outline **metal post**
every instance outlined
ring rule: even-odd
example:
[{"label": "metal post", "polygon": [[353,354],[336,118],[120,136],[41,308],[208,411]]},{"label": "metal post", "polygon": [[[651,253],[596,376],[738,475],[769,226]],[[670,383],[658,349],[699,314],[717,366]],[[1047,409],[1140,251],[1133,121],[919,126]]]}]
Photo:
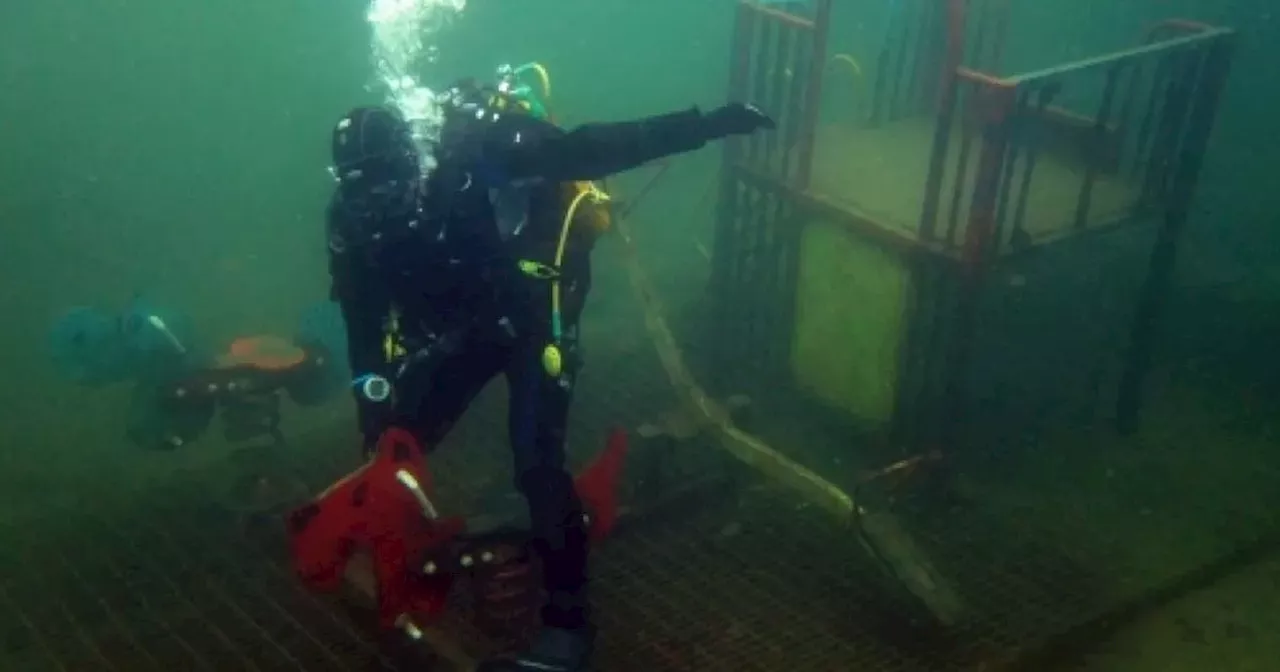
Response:
[{"label": "metal post", "polygon": [[950,145],[959,90],[959,71],[965,48],[966,0],[949,0],[947,8],[947,51],[942,66],[941,79],[937,105],[938,114],[931,151],[930,164],[925,186],[924,200],[918,234],[922,241],[933,240],[936,234],[937,217],[947,155]]},{"label": "metal post", "polygon": [[[725,364],[732,359],[732,353],[724,353],[720,346],[731,336],[736,326],[730,323],[734,316],[732,299],[739,244],[737,231],[740,217],[738,186],[734,171],[741,159],[744,147],[741,138],[730,138],[724,142],[719,179],[720,183],[709,286],[714,315],[705,328],[705,347],[715,365],[711,369],[716,372],[728,371]],[[754,23],[757,12],[743,0],[737,6],[734,31],[730,51],[730,68],[727,95],[730,100],[738,100],[746,97]]]},{"label": "metal post", "polygon": [[1017,87],[996,80],[985,84],[981,91],[983,142],[967,226],[965,230],[953,335],[949,348],[944,391],[946,416],[942,420],[941,439],[945,445],[953,446],[959,441],[963,417],[967,409],[968,370],[972,353],[979,298],[993,240],[1003,166],[1009,142],[1009,119],[1017,103]]},{"label": "metal post", "polygon": [[[756,13],[745,1],[739,0],[735,16],[735,26],[730,48],[730,68],[727,95],[728,100],[741,100],[747,95],[748,77],[752,43],[752,34]],[[729,138],[723,144],[723,166],[726,174],[729,168],[738,160],[741,153],[742,138]]]},{"label": "metal post", "polygon": [[818,0],[817,12],[814,19],[808,84],[806,90],[804,115],[800,132],[801,142],[799,157],[797,187],[801,190],[807,190],[810,184],[813,165],[818,120],[826,61],[827,44],[832,8],[834,0]]},{"label": "metal post", "polygon": [[1130,344],[1117,401],[1117,429],[1123,434],[1133,433],[1138,426],[1142,403],[1143,384],[1150,369],[1155,336],[1173,275],[1178,242],[1188,217],[1209,137],[1213,127],[1223,87],[1228,75],[1235,46],[1235,34],[1228,34],[1221,37],[1210,46],[1204,60],[1197,88],[1200,92],[1193,103],[1183,149],[1176,166],[1169,194],[1170,200],[1151,255],[1148,273],[1143,286],[1131,334]]}]

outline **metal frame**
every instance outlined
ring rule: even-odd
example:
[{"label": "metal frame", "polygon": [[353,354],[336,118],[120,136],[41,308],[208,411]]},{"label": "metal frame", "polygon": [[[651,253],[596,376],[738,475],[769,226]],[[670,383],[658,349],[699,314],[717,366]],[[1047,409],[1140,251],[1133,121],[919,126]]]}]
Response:
[{"label": "metal frame", "polygon": [[771,177],[767,182],[743,181],[734,170],[722,171],[711,281],[717,325],[734,325],[734,332],[712,332],[716,371],[736,370],[733,376],[717,376],[715,382],[722,386],[741,386],[762,378],[775,378],[785,371],[788,337],[785,326],[795,307],[787,289],[795,285],[799,240],[796,226],[778,224],[794,220],[795,202],[788,196],[805,190],[810,180],[817,110],[821,94],[826,35],[832,4],[831,0],[819,0],[816,16],[810,20],[742,1],[738,6],[733,43],[729,95],[736,100],[758,100],[777,115],[779,133],[727,141],[723,161],[725,167],[749,166]]},{"label": "metal frame", "polygon": [[[977,304],[986,273],[1004,254],[1021,252],[1018,233],[1025,217],[1025,196],[1034,171],[1035,146],[1018,135],[1029,117],[1043,115],[1047,105],[1067,82],[1099,72],[1105,73],[1105,85],[1090,120],[1095,138],[1101,139],[1115,115],[1121,133],[1128,133],[1134,118],[1142,119],[1132,140],[1131,173],[1142,181],[1139,201],[1127,212],[1100,226],[1086,227],[1098,165],[1091,161],[1078,194],[1074,235],[1103,231],[1122,225],[1158,219],[1160,234],[1152,257],[1132,336],[1116,417],[1122,430],[1134,429],[1141,404],[1140,389],[1147,370],[1159,307],[1167,291],[1179,235],[1187,218],[1203,157],[1233,53],[1234,32],[1180,20],[1158,25],[1142,46],[1058,67],[1008,78],[997,78],[961,66],[952,80],[961,94],[948,97],[948,106],[940,109],[934,160],[926,198],[936,203],[943,186],[940,171],[956,107],[965,96],[977,116],[981,140],[966,233],[959,249],[958,300],[949,364],[944,441],[956,441],[966,409],[965,395]],[[1155,77],[1144,101],[1134,93],[1115,111],[1120,78],[1150,66]],[[1021,152],[1027,156],[1021,189],[1012,184],[1012,170]],[[935,221],[921,221],[922,238],[936,238]],[[1173,30],[1187,31],[1184,35],[1155,40],[1155,36]],[[954,198],[965,185],[958,181],[952,188]]]},{"label": "metal frame", "polygon": [[[947,551],[964,548],[963,583],[991,605],[973,625],[939,641],[899,632],[907,647],[868,627],[888,621],[877,572],[847,529],[832,527],[830,511],[794,509],[795,490],[728,471],[722,477],[740,488],[680,504],[665,520],[634,526],[601,554],[602,654],[611,670],[907,669],[1036,669],[1079,637],[1093,637],[1093,626],[1209,580],[1203,571],[1114,611],[1101,610],[1083,588],[1089,581],[1073,558],[1053,552],[1019,516],[998,530],[985,517],[964,521],[908,509],[897,512],[932,545]],[[908,412],[910,418],[934,419],[944,400],[962,399],[963,383],[950,368],[965,351],[961,318],[972,315],[984,271],[1002,259],[999,233],[1013,195],[1005,168],[1012,163],[1018,120],[1056,79],[1161,54],[1184,54],[1168,74],[1169,88],[1135,135],[1135,146],[1156,147],[1140,137],[1178,138],[1176,153],[1157,154],[1143,166],[1161,215],[1130,348],[1120,416],[1136,422],[1150,346],[1233,48],[1231,33],[1179,20],[1160,24],[1143,48],[1042,73],[1001,80],[957,67],[941,80],[955,85],[952,110],[974,97],[981,122],[982,192],[974,199],[964,245],[953,249],[899,235],[806,191],[821,80],[811,67],[789,78],[756,66],[757,81],[784,83],[775,93],[785,129],[774,140],[734,143],[727,147],[715,264],[718,300],[751,285],[763,296],[725,310],[728,319],[755,320],[752,331],[738,331],[744,322],[726,322],[716,350],[742,355],[734,367],[758,361],[775,367],[791,304],[798,230],[810,215],[833,219],[909,258],[923,281],[910,340],[921,356]],[[8,552],[0,558],[0,615],[7,633],[5,655],[27,670],[134,669],[419,669],[395,664],[332,604],[304,591],[280,561],[278,538],[252,539],[210,501],[211,487],[195,476],[133,491],[106,480],[59,481],[75,502],[48,510],[41,519],[4,521]],[[666,402],[659,365],[629,355],[599,362],[596,381],[627,380],[628,385],[583,401],[590,415],[577,418],[578,435],[595,435],[621,419],[638,422]],[[740,4],[735,54],[743,60],[732,81],[746,88],[756,29],[798,64],[823,64],[831,0],[820,0],[812,21]],[[1241,547],[1228,563],[1276,549],[1274,488],[1247,487],[1232,479],[1216,487],[1231,495],[1218,507],[1223,543]],[[312,446],[297,467],[319,486],[347,470],[355,453],[328,430],[299,443]],[[475,453],[442,451],[457,498],[506,465],[505,450]],[[707,476],[706,451],[679,451],[681,474]],[[471,652],[487,654],[494,645],[456,622],[447,624]],[[1075,525],[1092,532],[1093,515],[1054,521],[1054,528]],[[1041,649],[1023,649],[1044,635],[1054,639]],[[1092,552],[1100,557],[1113,548],[1103,539]],[[1123,101],[1103,95],[1102,109]],[[1181,488],[1170,496],[1179,501],[1190,496]],[[1272,534],[1255,534],[1266,521]]]},{"label": "metal frame", "polygon": [[[731,55],[730,98],[759,101],[779,115],[780,133],[728,142],[724,150],[711,285],[715,315],[709,335],[713,383],[721,389],[764,391],[787,379],[800,235],[806,220],[818,216],[836,221],[860,237],[894,249],[916,269],[917,286],[911,326],[903,356],[904,384],[890,438],[911,447],[958,444],[967,407],[967,377],[977,306],[989,267],[1029,249],[1025,236],[1026,196],[1036,173],[1037,140],[1030,130],[1068,123],[1085,129],[1066,139],[1088,149],[1110,143],[1120,147],[1106,158],[1142,185],[1140,200],[1115,217],[1104,218],[1090,210],[1099,168],[1090,162],[1077,198],[1072,238],[1142,221],[1162,221],[1133,332],[1117,413],[1122,428],[1131,429],[1136,422],[1150,347],[1177,244],[1195,188],[1201,158],[1233,52],[1234,32],[1180,19],[1155,25],[1139,47],[1004,79],[976,69],[999,67],[1008,22],[1008,0],[903,3],[917,10],[922,28],[913,32],[907,24],[877,59],[877,71],[895,76],[877,84],[870,124],[922,111],[936,116],[930,169],[922,188],[923,216],[912,236],[809,191],[833,0],[817,0],[812,18],[802,18],[740,0]],[[1087,114],[1074,114],[1052,104],[1064,86],[1101,74],[1106,82]],[[1150,79],[1149,87],[1122,86],[1125,76],[1133,84],[1141,71]],[[946,167],[953,161],[959,167],[948,181]],[[956,220],[964,202],[964,227]],[[952,204],[943,222],[944,198]]]}]

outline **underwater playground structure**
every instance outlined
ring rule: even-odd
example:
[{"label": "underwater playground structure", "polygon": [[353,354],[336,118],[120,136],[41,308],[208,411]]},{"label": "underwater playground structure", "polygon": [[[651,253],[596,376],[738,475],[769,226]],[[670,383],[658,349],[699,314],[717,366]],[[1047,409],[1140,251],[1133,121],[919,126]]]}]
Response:
[{"label": "underwater playground structure", "polygon": [[[779,132],[726,143],[716,172],[707,286],[690,310],[655,283],[642,246],[646,197],[665,188],[666,163],[609,184],[613,233],[622,238],[619,266],[636,299],[618,292],[601,301],[626,303],[633,329],[592,341],[573,415],[571,446],[577,465],[630,429],[616,523],[592,559],[600,632],[595,668],[606,671],[1010,672],[1032,670],[1091,647],[1115,627],[1280,547],[1280,455],[1236,434],[1218,415],[1232,400],[1169,382],[1156,357],[1173,269],[1236,44],[1233,30],[1172,17],[1108,51],[1046,63],[1025,56],[1028,35],[1043,35],[1056,17],[1020,13],[1017,0],[813,1],[804,6],[737,0],[727,97],[757,102],[777,117]],[[120,489],[107,478],[65,484],[77,497],[41,508],[38,536],[19,518],[0,518],[10,544],[0,556],[0,669],[60,672],[87,670],[462,670],[519,639],[533,610],[518,552],[506,546],[468,551],[433,620],[412,623],[410,642],[394,642],[366,607],[377,586],[362,584],[339,596],[310,591],[290,566],[280,510],[229,514],[199,468]],[[429,463],[436,482],[421,484],[430,517],[511,509],[504,394],[487,391]],[[287,436],[259,466],[314,495],[357,465],[354,432],[327,429]],[[113,331],[110,322],[75,313],[80,328],[64,347]],[[76,376],[103,380],[121,375],[112,349]],[[551,110],[549,70],[533,63],[506,73],[527,74]],[[329,336],[334,325],[321,313],[304,315],[304,329]],[[858,41],[852,26],[884,25],[884,41]]]}]

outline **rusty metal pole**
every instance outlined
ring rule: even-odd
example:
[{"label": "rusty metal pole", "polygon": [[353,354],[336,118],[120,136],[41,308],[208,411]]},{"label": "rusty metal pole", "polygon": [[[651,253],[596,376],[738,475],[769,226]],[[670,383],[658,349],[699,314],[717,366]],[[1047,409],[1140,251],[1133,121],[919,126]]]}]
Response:
[{"label": "rusty metal pole", "polygon": [[922,213],[917,232],[922,241],[932,240],[936,235],[937,219],[946,160],[951,141],[955,110],[959,92],[958,71],[962,63],[965,49],[965,30],[967,10],[966,0],[949,0],[947,8],[947,51],[943,61],[937,105],[937,119],[931,151],[930,165],[926,181]]},{"label": "rusty metal pole", "polygon": [[940,439],[949,448],[960,442],[964,417],[967,413],[969,368],[971,364],[980,295],[990,256],[998,251],[994,237],[1000,189],[1000,180],[1010,139],[1009,120],[1016,104],[1017,89],[1014,85],[996,80],[984,82],[979,103],[982,107],[983,141],[962,251],[954,327],[946,364],[944,411]]},{"label": "rusty metal pole", "polygon": [[802,124],[800,131],[801,145],[799,155],[799,163],[796,187],[803,191],[809,188],[812,174],[819,114],[825,69],[828,38],[832,8],[834,0],[819,0],[813,26],[811,52]]}]

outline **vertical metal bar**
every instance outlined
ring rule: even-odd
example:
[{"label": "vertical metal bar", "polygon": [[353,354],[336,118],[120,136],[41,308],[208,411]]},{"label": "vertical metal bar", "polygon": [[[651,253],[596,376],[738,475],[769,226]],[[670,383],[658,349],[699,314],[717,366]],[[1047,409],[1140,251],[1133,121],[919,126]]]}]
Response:
[{"label": "vertical metal bar", "polygon": [[965,230],[964,254],[962,258],[966,267],[978,270],[986,263],[991,234],[994,229],[995,210],[998,194],[1000,171],[1010,138],[1010,122],[1016,101],[1017,88],[1010,85],[989,84],[983,91],[982,107],[983,147],[975,180],[969,216],[969,222]]},{"label": "vertical metal bar", "polygon": [[764,284],[766,249],[769,229],[772,224],[769,215],[769,196],[771,180],[748,186],[751,206],[744,222],[749,228],[743,232],[746,253],[742,255],[744,266],[744,276],[740,285],[741,292],[736,296],[744,321],[741,338],[746,355],[739,365],[739,373],[750,371],[747,380],[757,379],[755,370],[764,364],[766,347],[764,342],[767,334],[767,289]]},{"label": "vertical metal bar", "polygon": [[[785,185],[792,185],[790,138],[784,137],[782,154],[779,158],[778,172],[780,177],[779,189],[774,195],[768,218],[767,250],[764,267],[768,303],[767,316],[768,333],[766,337],[767,373],[766,380],[784,380],[788,358],[791,310],[788,306],[788,294],[794,294],[794,287],[788,284],[788,263],[789,231],[795,224],[790,221],[788,204],[789,194],[785,193]],[[786,25],[783,29],[777,52],[778,67],[788,75],[778,82],[776,99],[779,105],[785,105],[785,129],[796,128],[792,120],[804,114],[796,95],[798,78],[802,75],[796,55],[811,33],[793,25]]]},{"label": "vertical metal bar", "polygon": [[1026,218],[1029,207],[1030,195],[1039,156],[1038,138],[1029,129],[1041,130],[1040,124],[1045,124],[1046,110],[1061,89],[1059,83],[1049,83],[1037,92],[1034,114],[1029,115],[1021,114],[1019,120],[1024,131],[1021,144],[1024,148],[1025,168],[1021,176],[1015,213],[1009,234],[1010,246],[1016,251],[1031,244],[1026,230]]},{"label": "vertical metal bar", "polygon": [[1187,71],[1189,59],[1200,54],[1180,52],[1171,56],[1172,63],[1168,83],[1161,96],[1163,103],[1157,124],[1146,175],[1142,183],[1142,204],[1160,202],[1168,193],[1171,171],[1175,164],[1180,135],[1186,127],[1186,117],[1194,90],[1195,83],[1191,81]]},{"label": "vertical metal bar", "polygon": [[1169,144],[1165,160],[1166,174],[1162,182],[1165,196],[1171,187],[1171,183],[1176,177],[1174,170],[1178,164],[1176,157],[1181,155],[1192,123],[1191,114],[1196,97],[1200,94],[1200,88],[1208,62],[1207,49],[1200,47],[1191,52],[1184,52],[1184,58],[1180,61],[1178,79],[1184,83],[1176,88],[1178,108],[1176,114],[1176,126],[1170,130],[1172,140]]},{"label": "vertical metal bar", "polygon": [[1001,180],[1000,194],[993,237],[998,250],[1002,250],[1007,240],[1011,239],[1013,235],[1006,235],[1009,205],[1014,193],[1013,184],[1014,176],[1018,174],[1020,162],[1022,162],[1024,179],[1020,185],[1019,204],[1024,204],[1027,185],[1026,177],[1032,174],[1034,166],[1029,165],[1034,158],[1034,146],[1026,140],[1024,131],[1027,123],[1027,111],[1030,99],[1030,91],[1024,90],[1019,93],[1015,102],[1009,146]]},{"label": "vertical metal bar", "polygon": [[1161,91],[1166,88],[1170,75],[1170,58],[1167,54],[1161,56],[1157,62],[1152,78],[1151,86],[1135,141],[1135,160],[1131,177],[1145,183],[1150,165],[1150,156],[1156,125],[1156,121],[1161,102]]},{"label": "vertical metal bar", "polygon": [[[733,295],[725,297],[735,311],[733,327],[736,337],[729,342],[737,351],[730,361],[736,362],[732,369],[734,387],[758,377],[753,369],[761,364],[760,344],[761,326],[760,275],[763,231],[767,224],[762,201],[763,197],[761,184],[743,184],[743,202],[746,207],[739,212],[737,238],[737,275]],[[756,11],[755,24],[748,61],[750,87],[746,100],[757,100],[767,95],[777,66],[770,58],[770,46],[779,27],[777,20],[765,12]],[[753,134],[748,141],[746,163],[749,168],[771,177],[765,150],[767,141],[763,134]]]},{"label": "vertical metal bar", "polygon": [[[778,350],[774,359],[776,380],[788,380],[790,356],[796,314],[796,290],[799,272],[802,223],[795,219],[796,210],[789,194],[782,194],[775,215],[775,247],[778,255],[774,262],[777,289],[775,331]],[[787,151],[783,171],[792,190],[798,191],[805,188],[807,176],[801,176],[807,161],[812,161],[812,157],[795,157],[797,145],[803,146],[802,129],[807,109],[805,105],[806,84],[813,72],[823,73],[826,65],[825,54],[816,54],[811,41],[819,34],[829,30],[827,23],[816,23],[809,32],[796,29],[787,57],[794,74],[789,80],[786,98],[789,108]],[[829,14],[823,19],[829,22]],[[816,61],[815,56],[825,60]]]},{"label": "vertical metal bar", "polygon": [[941,436],[946,445],[956,445],[960,440],[967,403],[968,377],[981,289],[989,259],[988,254],[994,229],[1001,170],[1009,141],[1009,121],[1016,101],[1017,87],[993,83],[986,86],[983,92],[983,143],[965,235],[956,308],[956,321],[946,366],[947,372],[944,384],[945,408]]},{"label": "vertical metal bar", "polygon": [[783,152],[780,170],[784,180],[793,187],[802,188],[797,182],[798,178],[797,164],[794,160],[802,139],[800,133],[803,123],[804,113],[803,100],[804,84],[812,67],[822,67],[826,65],[810,63],[805,59],[804,47],[808,44],[806,38],[811,38],[811,33],[803,32],[798,28],[793,28],[786,53],[786,61],[790,66],[792,75],[788,78],[784,99],[786,110],[783,115],[779,132],[782,137]]},{"label": "vertical metal bar", "polygon": [[938,109],[942,93],[941,89],[945,75],[947,55],[947,35],[948,27],[946,5],[932,1],[929,5],[932,18],[931,40],[929,55],[926,88],[922,96],[920,112],[924,114],[936,114]]},{"label": "vertical metal bar", "polygon": [[965,27],[965,0],[948,0],[947,56],[942,69],[942,84],[937,121],[932,144],[929,170],[926,180],[923,207],[917,233],[920,240],[933,240],[936,234],[937,217],[943,181],[945,174],[946,156],[949,150],[960,83],[958,72],[959,65],[964,53]]},{"label": "vertical metal bar", "polygon": [[990,2],[984,2],[978,1],[978,9],[970,8],[971,14],[976,14],[976,21],[969,21],[969,26],[967,30],[973,32],[968,38],[966,52],[961,63],[977,69],[982,69],[982,56],[987,45],[989,24]]},{"label": "vertical metal bar", "polygon": [[1199,94],[1193,102],[1188,129],[1176,169],[1167,212],[1154,247],[1131,334],[1129,349],[1117,403],[1117,427],[1123,434],[1137,430],[1142,403],[1143,384],[1151,365],[1153,343],[1173,274],[1178,241],[1188,218],[1208,142],[1220,103],[1221,93],[1230,70],[1235,48],[1235,35],[1224,35],[1208,48],[1196,88]]},{"label": "vertical metal bar", "polygon": [[937,417],[928,413],[927,406],[936,403],[937,391],[933,378],[936,374],[938,342],[942,334],[940,314],[941,296],[948,286],[948,259],[934,254],[913,254],[906,258],[913,281],[910,285],[910,318],[907,322],[905,340],[898,357],[900,383],[895,398],[895,409],[890,430],[890,441],[914,453],[924,447],[927,433],[936,431]]},{"label": "vertical metal bar", "polygon": [[[706,351],[713,354],[715,366],[710,367],[717,377],[732,369],[728,366],[734,355],[726,345],[735,342],[733,337],[737,325],[733,324],[735,313],[733,302],[735,278],[740,254],[739,231],[742,213],[740,205],[740,182],[735,172],[742,159],[745,150],[742,138],[730,138],[724,144],[721,163],[720,190],[710,283],[713,310],[716,314],[707,332],[708,341]],[[743,100],[747,98],[748,80],[754,24],[757,13],[743,0],[739,0],[730,54],[728,98],[732,100]]]},{"label": "vertical metal bar", "polygon": [[877,53],[875,67],[874,81],[871,94],[872,98],[868,113],[868,122],[874,126],[884,123],[887,117],[888,75],[896,41],[894,32],[896,15],[900,10],[900,2],[892,8],[888,21],[883,42]]},{"label": "vertical metal bar", "polygon": [[776,220],[779,227],[775,236],[779,253],[777,264],[779,279],[777,283],[779,294],[777,298],[779,318],[776,322],[779,352],[775,361],[778,367],[777,378],[785,381],[788,377],[796,310],[796,289],[798,281],[801,239],[804,224],[798,220],[793,200],[784,197],[780,204],[779,213]]},{"label": "vertical metal bar", "polygon": [[[738,1],[730,50],[730,68],[727,95],[728,100],[744,100],[748,93],[748,74],[751,52],[751,40],[756,14],[744,0]],[[723,161],[726,167],[740,161],[743,146],[741,137],[736,136],[725,140],[723,150]]]},{"label": "vertical metal bar", "polygon": [[1132,72],[1127,86],[1122,88],[1124,92],[1116,124],[1117,142],[1121,148],[1120,159],[1117,165],[1117,173],[1124,174],[1127,162],[1132,159],[1134,153],[1132,149],[1135,137],[1131,127],[1136,101],[1145,82],[1144,76],[1147,71],[1147,61],[1143,60],[1132,65]]},{"label": "vertical metal bar", "polygon": [[[748,379],[755,381],[764,378],[758,374],[770,367],[773,348],[771,342],[773,315],[772,261],[771,244],[772,230],[775,226],[771,189],[752,187],[752,203],[749,218],[751,228],[747,235],[749,274],[744,280],[744,291],[739,298],[747,321],[743,332],[747,353],[741,368],[752,370]],[[755,51],[756,87],[751,99],[759,101],[785,121],[791,110],[780,109],[781,97],[788,71],[788,64],[783,57],[784,45],[790,34],[791,26],[767,14],[760,19],[760,33]],[[778,134],[762,134],[757,140],[758,168],[766,176],[785,181],[785,175],[776,163]]]},{"label": "vertical metal bar", "polygon": [[[766,109],[779,116],[777,121],[785,129],[786,119],[792,111],[783,107],[786,84],[794,75],[787,57],[791,40],[796,30],[793,25],[770,21],[775,24],[773,33],[766,36],[761,48],[761,56],[773,64],[767,90],[758,92],[756,97]],[[779,179],[786,180],[786,175],[779,151],[780,141],[779,132],[764,134],[765,156],[768,171],[778,175]]]},{"label": "vertical metal bar", "polygon": [[[739,334],[741,327],[741,312],[739,303],[742,290],[745,221],[750,215],[747,187],[735,173],[725,179],[725,189],[722,197],[725,210],[724,240],[722,245],[723,255],[724,278],[715,298],[719,315],[715,321],[716,337],[708,346],[710,351],[718,356],[721,366],[716,367],[716,373],[727,375],[732,372],[732,364],[741,357]],[[736,171],[740,169],[736,164],[731,170]]]},{"label": "vertical metal bar", "polygon": [[906,0],[899,0],[903,3],[902,14],[904,18],[901,30],[901,41],[899,47],[896,51],[889,82],[890,90],[887,109],[887,121],[894,121],[900,118],[904,85],[904,71],[907,67],[908,58],[911,58],[916,46],[914,38],[917,32],[917,22],[918,12],[913,12],[907,8],[912,5]]},{"label": "vertical metal bar", "polygon": [[[770,47],[779,25],[777,21],[762,14],[757,17],[757,31],[751,51],[750,60],[753,71],[751,79],[751,87],[745,100],[755,101],[768,94],[770,81],[773,75],[772,71],[776,64],[770,61]],[[752,168],[768,174],[767,158],[765,154],[766,143],[772,134],[753,133],[747,137],[747,162]]]},{"label": "vertical metal bar", "polygon": [[778,183],[762,194],[761,220],[757,237],[756,293],[753,298],[757,315],[757,351],[761,359],[759,363],[765,374],[762,380],[768,380],[776,370],[776,357],[778,352],[777,335],[777,299],[780,293],[777,287],[779,254],[777,248],[778,233],[783,224],[780,220],[783,184]]},{"label": "vertical metal bar", "polygon": [[824,69],[822,65],[826,63],[827,44],[833,0],[817,0],[818,4],[815,17],[811,50],[810,67],[805,100],[804,119],[801,132],[802,141],[799,160],[799,189],[808,189],[811,180],[818,119],[822,90]]},{"label": "vertical metal bar", "polygon": [[1108,126],[1110,122],[1112,107],[1118,85],[1118,81],[1125,67],[1122,63],[1111,67],[1107,71],[1103,94],[1095,120],[1093,132],[1091,136],[1091,146],[1086,148],[1086,170],[1077,204],[1074,226],[1078,230],[1083,230],[1087,225],[1092,199],[1093,190],[1099,170],[1103,147],[1108,139]]},{"label": "vertical metal bar", "polygon": [[[969,194],[968,171],[975,132],[972,115],[961,112],[960,130],[961,138],[955,166],[954,180],[951,185],[951,195],[944,238],[947,248],[953,247],[965,196]],[[973,106],[966,104],[969,99],[960,103],[960,109],[966,111]]]},{"label": "vertical metal bar", "polygon": [[935,46],[936,40],[932,40],[935,14],[932,3],[926,3],[918,13],[916,39],[912,51],[912,63],[905,88],[906,96],[904,103],[906,115],[914,115],[919,112],[923,95],[922,89],[929,63],[929,57]]},{"label": "vertical metal bar", "polygon": [[995,16],[992,20],[994,37],[988,56],[985,60],[976,62],[976,66],[993,73],[1002,74],[1002,64],[1009,20],[1009,0],[988,0],[995,7],[992,11]]}]

